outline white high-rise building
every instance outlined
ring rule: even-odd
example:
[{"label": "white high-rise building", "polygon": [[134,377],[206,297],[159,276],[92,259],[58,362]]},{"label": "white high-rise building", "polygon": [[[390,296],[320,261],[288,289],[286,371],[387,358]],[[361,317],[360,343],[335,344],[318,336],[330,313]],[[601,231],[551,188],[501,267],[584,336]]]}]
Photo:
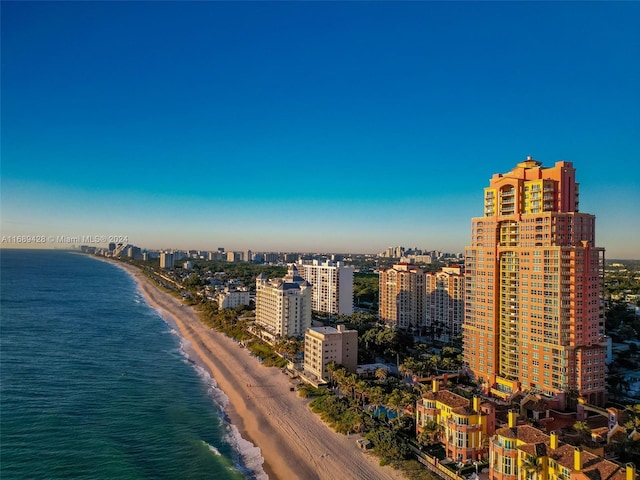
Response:
[{"label": "white high-rise building", "polygon": [[268,280],[263,273],[256,278],[256,323],[266,329],[271,335],[285,337],[302,336],[311,325],[311,285],[303,278],[299,274],[295,265],[290,265],[288,273],[284,278]]},{"label": "white high-rise building", "polygon": [[298,266],[301,276],[312,285],[312,310],[332,314],[352,315],[353,311],[353,281],[354,267],[344,265],[344,263],[327,260],[323,262],[316,260],[300,260]]}]

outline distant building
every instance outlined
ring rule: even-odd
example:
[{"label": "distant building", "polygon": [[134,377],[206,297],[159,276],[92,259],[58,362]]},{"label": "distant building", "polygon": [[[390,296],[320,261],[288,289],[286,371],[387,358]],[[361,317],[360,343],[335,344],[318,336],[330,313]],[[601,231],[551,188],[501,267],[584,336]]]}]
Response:
[{"label": "distant building", "polygon": [[313,327],[307,330],[305,334],[304,369],[319,379],[329,379],[326,369],[327,364],[332,361],[345,367],[348,372],[355,373],[357,368],[358,340],[358,334],[356,330],[346,330],[344,325],[338,325],[337,329],[332,327]]},{"label": "distant building", "polygon": [[445,267],[436,273],[425,273],[427,320],[427,327],[438,340],[447,342],[461,334],[464,320],[464,276],[462,272],[462,267]]},{"label": "distant building", "polygon": [[379,319],[391,326],[407,330],[412,330],[425,326],[426,322],[425,287],[425,275],[422,269],[414,265],[406,263],[399,263],[388,269],[381,270],[379,274]]},{"label": "distant building", "polygon": [[279,258],[279,254],[274,252],[265,252],[264,254],[263,252],[264,263],[273,264],[277,263]]},{"label": "distant building", "polygon": [[160,255],[160,268],[165,269],[173,269],[174,267],[174,258],[173,253],[165,252],[161,252]]},{"label": "distant building", "polygon": [[353,281],[354,267],[345,265],[341,262],[310,260],[299,260],[298,269],[302,277],[312,285],[312,310],[332,314],[352,315],[353,311]]},{"label": "distant building", "polygon": [[398,258],[398,259],[404,256],[405,252],[405,248],[402,246],[398,246],[396,247],[388,247],[385,251],[380,253],[379,255],[380,257],[391,258]]},{"label": "distant building", "polygon": [[239,306],[250,305],[250,292],[244,287],[233,289],[226,287],[223,292],[219,293],[217,296],[218,309],[233,309]]},{"label": "distant building", "polygon": [[412,255],[408,257],[408,260],[415,263],[431,264],[433,260],[432,255],[428,254],[429,255]]},{"label": "distant building", "polygon": [[295,265],[290,265],[288,273],[283,279],[268,280],[262,273],[256,279],[256,323],[264,328],[272,335],[284,337],[301,336],[311,325],[311,301],[312,293],[310,284],[300,276]]},{"label": "distant building", "polygon": [[193,268],[193,265],[191,261],[187,261],[183,263],[183,269],[185,270],[189,270]]},{"label": "distant building", "polygon": [[299,254],[297,253],[285,253],[283,256],[284,263],[285,262],[292,263],[297,261],[299,257]]}]

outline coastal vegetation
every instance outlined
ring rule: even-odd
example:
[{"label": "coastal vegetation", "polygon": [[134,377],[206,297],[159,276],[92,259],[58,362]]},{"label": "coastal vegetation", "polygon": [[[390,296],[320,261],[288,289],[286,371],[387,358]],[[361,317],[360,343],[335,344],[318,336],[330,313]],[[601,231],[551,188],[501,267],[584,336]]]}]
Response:
[{"label": "coastal vegetation", "polygon": [[[335,431],[347,435],[356,434],[370,441],[371,451],[380,458],[380,462],[401,469],[407,478],[428,479],[436,477],[413,459],[416,449],[431,449],[438,445],[440,427],[436,424],[426,426],[416,439],[413,407],[426,388],[415,380],[448,373],[456,377],[457,385],[449,381],[448,388],[470,399],[475,387],[466,378],[457,376],[462,365],[461,339],[455,339],[447,345],[416,343],[413,335],[380,323],[376,315],[362,310],[348,316],[340,315],[326,318],[316,313],[315,320],[323,320],[328,325],[341,324],[358,331],[359,363],[383,363],[396,365],[395,369],[379,368],[366,379],[350,373],[339,365],[329,365],[330,379],[329,388],[317,388],[310,385],[301,385],[297,391],[301,397],[308,398],[310,408]],[[272,345],[254,337],[259,328],[253,322],[253,305],[220,311],[215,301],[202,292],[214,278],[241,279],[248,286],[255,286],[255,275],[263,273],[270,277],[285,275],[284,267],[269,267],[238,263],[195,262],[192,273],[179,272],[168,278],[164,272],[147,267],[145,273],[168,292],[197,309],[203,323],[240,342],[266,366],[283,367],[300,356],[304,349],[303,338],[279,338]],[[638,338],[640,320],[630,308],[627,299],[637,293],[638,273],[615,273],[616,281],[608,275],[607,288],[608,307],[606,313],[607,330],[615,340],[624,342]],[[639,366],[638,347],[631,341],[627,355],[619,356],[610,366],[607,380],[610,394],[624,403],[624,394],[629,388],[626,372]],[[357,303],[369,308],[377,302],[378,277],[374,274],[357,274],[354,278],[354,295]],[[638,441],[627,436],[614,442],[617,458],[638,461]],[[640,429],[640,414],[631,407],[627,413],[626,433]],[[583,440],[589,437],[588,425],[574,425]]]},{"label": "coastal vegetation", "polygon": [[354,304],[358,307],[365,307],[374,310],[378,309],[379,281],[379,276],[375,273],[355,273],[353,279],[353,284]]}]

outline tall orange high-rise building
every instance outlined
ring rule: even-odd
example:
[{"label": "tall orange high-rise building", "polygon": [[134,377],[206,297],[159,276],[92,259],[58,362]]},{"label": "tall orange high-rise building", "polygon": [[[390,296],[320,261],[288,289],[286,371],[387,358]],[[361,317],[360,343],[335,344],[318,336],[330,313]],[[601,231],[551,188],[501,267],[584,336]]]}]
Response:
[{"label": "tall orange high-rise building", "polygon": [[536,391],[555,397],[565,405],[570,396],[581,395],[592,404],[603,404],[605,400],[605,371],[604,315],[602,301],[604,274],[604,249],[595,246],[595,216],[578,211],[578,185],[575,180],[575,170],[571,162],[559,161],[554,167],[543,167],[529,156],[509,173],[494,175],[484,193],[484,216],[473,218],[471,246],[466,248],[465,257],[466,280],[465,285],[464,359],[475,376],[494,394],[505,398],[518,389]]}]

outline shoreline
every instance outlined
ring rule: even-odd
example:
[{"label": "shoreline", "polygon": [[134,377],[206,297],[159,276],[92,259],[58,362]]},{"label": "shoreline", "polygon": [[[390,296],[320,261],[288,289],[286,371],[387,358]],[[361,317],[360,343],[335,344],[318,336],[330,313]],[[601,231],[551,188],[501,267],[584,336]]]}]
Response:
[{"label": "shoreline", "polygon": [[192,307],[184,305],[176,298],[162,291],[135,266],[99,257],[92,257],[112,264],[124,270],[132,277],[149,306],[162,312],[175,327],[185,344],[185,349],[194,362],[209,373],[217,386],[229,400],[224,409],[232,428],[236,428],[241,438],[250,442],[259,449],[263,460],[262,468],[269,479],[328,479],[345,478],[379,480],[399,480],[404,478],[401,472],[390,467],[380,467],[378,458],[360,450],[355,441],[360,435],[347,436],[333,432],[308,406],[309,401],[290,391],[289,377],[276,368],[265,367],[232,339],[203,325]]}]

